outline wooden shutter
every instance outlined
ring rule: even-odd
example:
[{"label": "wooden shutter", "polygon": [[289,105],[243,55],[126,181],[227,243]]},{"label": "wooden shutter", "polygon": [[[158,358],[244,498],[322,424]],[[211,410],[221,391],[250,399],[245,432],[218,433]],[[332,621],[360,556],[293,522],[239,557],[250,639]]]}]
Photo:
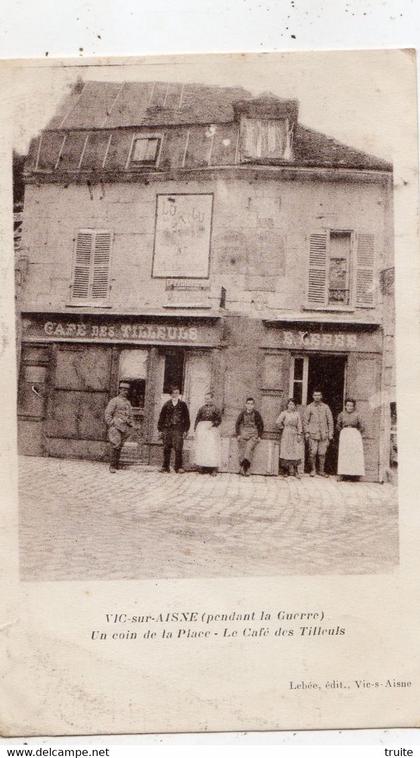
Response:
[{"label": "wooden shutter", "polygon": [[106,299],[108,295],[110,265],[111,243],[112,236],[110,232],[96,232],[95,236],[92,279],[91,294],[93,300]]},{"label": "wooden shutter", "polygon": [[356,296],[355,300],[356,307],[374,307],[375,303],[375,277],[374,266],[375,262],[374,235],[362,233],[357,235],[357,247],[356,270],[355,284]]},{"label": "wooden shutter", "polygon": [[110,261],[112,234],[108,231],[83,230],[77,233],[72,292],[72,300],[78,300],[97,301],[106,299],[108,295],[110,267]]},{"label": "wooden shutter", "polygon": [[92,260],[92,253],[94,233],[89,231],[85,231],[77,233],[75,256],[72,296],[74,300],[89,298],[90,278],[90,272]]},{"label": "wooden shutter", "polygon": [[307,295],[308,305],[320,306],[326,305],[327,299],[327,243],[328,235],[324,232],[311,234],[310,236],[308,278],[308,286]]}]

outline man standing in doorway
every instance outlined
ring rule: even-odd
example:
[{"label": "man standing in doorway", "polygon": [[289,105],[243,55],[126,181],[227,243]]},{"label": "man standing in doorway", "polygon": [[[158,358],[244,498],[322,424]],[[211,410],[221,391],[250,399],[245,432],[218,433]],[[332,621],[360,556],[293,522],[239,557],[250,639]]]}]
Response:
[{"label": "man standing in doorway", "polygon": [[316,461],[317,455],[319,462],[319,472],[320,476],[328,476],[325,472],[325,460],[326,454],[329,444],[333,438],[334,432],[333,416],[329,407],[322,399],[322,392],[316,389],[313,393],[313,402],[308,405],[304,414],[304,425],[305,439],[309,442],[310,474],[312,477],[316,475]]},{"label": "man standing in doorway", "polygon": [[132,427],[134,426],[132,412],[132,407],[128,397],[130,385],[127,381],[120,381],[119,386],[119,394],[110,400],[105,410],[105,419],[108,429],[108,439],[110,443],[110,465],[109,469],[111,473],[115,473],[118,469],[122,446],[129,435]]},{"label": "man standing in doorway", "polygon": [[249,476],[255,448],[262,436],[264,428],[263,420],[260,414],[255,408],[255,402],[253,397],[247,397],[244,409],[239,415],[237,419],[235,429],[238,442],[238,446],[240,469],[239,473],[245,476]]},{"label": "man standing in doorway", "polygon": [[171,390],[171,397],[163,406],[160,413],[158,424],[158,429],[163,440],[163,464],[161,472],[170,473],[170,460],[172,447],[175,453],[175,472],[180,474],[184,473],[182,456],[183,454],[183,441],[187,434],[190,427],[190,419],[188,407],[184,401],[180,399],[180,392],[179,388],[174,386]]}]

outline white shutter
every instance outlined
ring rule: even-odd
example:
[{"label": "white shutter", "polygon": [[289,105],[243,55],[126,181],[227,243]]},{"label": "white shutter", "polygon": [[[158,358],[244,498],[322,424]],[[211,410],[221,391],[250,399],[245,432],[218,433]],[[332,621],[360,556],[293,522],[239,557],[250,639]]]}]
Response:
[{"label": "white shutter", "polygon": [[111,232],[97,231],[95,235],[92,278],[91,295],[93,300],[102,300],[107,298],[108,294],[110,265],[111,245],[112,236]]},{"label": "white shutter", "polygon": [[84,231],[77,234],[75,254],[72,294],[72,299],[83,299],[88,298],[89,294],[90,277],[90,273],[92,258],[94,233],[89,231]]},{"label": "white shutter", "polygon": [[309,305],[319,306],[326,305],[327,301],[327,242],[328,236],[326,232],[310,234],[308,281],[307,300]]},{"label": "white shutter", "polygon": [[374,267],[375,263],[374,234],[360,233],[357,238],[356,278],[355,276],[356,299],[355,303],[356,307],[374,307],[375,303],[375,274]]}]

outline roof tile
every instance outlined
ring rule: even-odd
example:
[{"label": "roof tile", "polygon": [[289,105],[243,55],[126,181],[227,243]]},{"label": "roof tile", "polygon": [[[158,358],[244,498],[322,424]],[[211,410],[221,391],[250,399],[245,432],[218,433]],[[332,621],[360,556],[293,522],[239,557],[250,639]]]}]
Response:
[{"label": "roof tile", "polygon": [[[239,110],[248,99],[251,108],[260,109],[266,99],[273,109],[277,102],[283,109],[290,103],[297,114],[297,101],[286,101],[270,94],[254,98],[243,87],[227,87],[161,82],[120,82],[78,81],[74,89],[60,105],[57,112],[42,135],[38,166],[38,170],[54,172],[56,164],[61,171],[78,169],[96,171],[124,171],[128,166],[129,153],[133,138],[137,135],[155,133],[162,138],[161,152],[157,170],[165,170],[223,165],[233,165],[237,162],[238,122],[235,118],[234,109],[239,102]],[[384,160],[343,144],[333,138],[298,124],[295,130],[292,159],[259,161],[259,163],[314,167],[337,167],[388,171],[392,170],[392,165]],[[37,141],[33,141],[25,168],[26,173],[36,170]]]}]

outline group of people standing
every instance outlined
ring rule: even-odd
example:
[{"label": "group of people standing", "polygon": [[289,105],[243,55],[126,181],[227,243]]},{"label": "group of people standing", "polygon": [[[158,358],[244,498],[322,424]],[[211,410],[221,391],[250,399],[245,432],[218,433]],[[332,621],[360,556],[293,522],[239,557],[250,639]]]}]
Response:
[{"label": "group of people standing", "polygon": [[[310,476],[318,474],[323,477],[328,476],[325,471],[325,461],[328,448],[334,437],[334,422],[330,407],[322,401],[322,391],[316,390],[313,393],[313,400],[305,409],[302,417],[292,398],[288,400],[286,409],[280,413],[276,423],[282,433],[280,447],[280,459],[290,475],[299,477],[299,468],[304,456],[304,438],[308,445]],[[365,474],[363,442],[364,425],[356,409],[356,402],[348,397],[345,401],[345,408],[338,416],[336,426],[339,442],[337,473],[339,479],[343,477],[359,477]]]},{"label": "group of people standing", "polygon": [[[276,426],[281,431],[280,458],[282,467],[291,476],[300,477],[299,471],[305,455],[305,440],[308,446],[310,475],[326,476],[325,461],[328,448],[336,431],[339,441],[337,473],[338,478],[363,476],[365,472],[363,442],[364,426],[353,399],[347,397],[344,409],[338,416],[335,428],[331,410],[323,400],[321,390],[314,390],[313,401],[300,413],[293,399],[289,399],[285,408],[276,419]],[[195,419],[194,428],[193,462],[200,472],[217,475],[221,459],[221,443],[220,428],[222,413],[215,403],[212,392],[207,392]],[[190,416],[187,404],[181,399],[179,387],[172,387],[170,399],[162,406],[158,422],[159,435],[163,443],[163,456],[162,473],[169,473],[172,449],[174,452],[174,469],[176,473],[183,474],[183,444],[190,428]],[[110,472],[118,470],[121,449],[134,424],[131,404],[128,398],[129,382],[120,381],[119,394],[108,403],[105,413],[110,449]],[[252,397],[247,397],[244,408],[238,415],[235,426],[235,433],[238,445],[239,474],[249,476],[255,450],[263,435],[264,423]]]}]

